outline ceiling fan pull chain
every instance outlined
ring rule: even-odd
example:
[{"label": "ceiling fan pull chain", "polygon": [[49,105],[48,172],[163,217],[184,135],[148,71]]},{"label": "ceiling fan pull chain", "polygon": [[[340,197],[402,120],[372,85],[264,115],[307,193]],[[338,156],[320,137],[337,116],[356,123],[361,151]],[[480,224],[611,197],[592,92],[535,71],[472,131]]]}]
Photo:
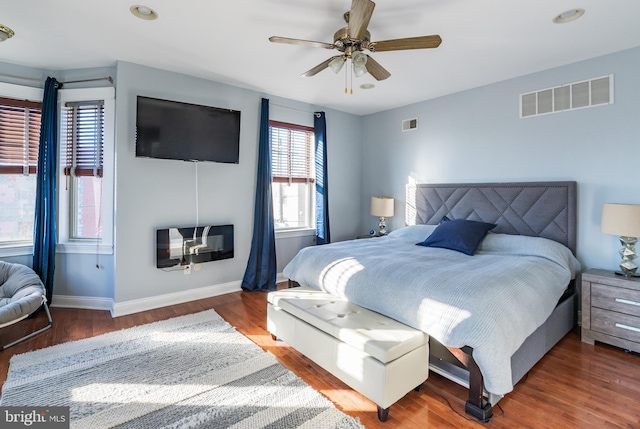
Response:
[{"label": "ceiling fan pull chain", "polygon": [[[348,80],[347,76],[348,70],[348,66],[343,68],[345,69],[345,86],[344,93],[347,94],[348,92],[347,88],[348,84]],[[345,61],[346,62],[347,62],[346,58]]]}]

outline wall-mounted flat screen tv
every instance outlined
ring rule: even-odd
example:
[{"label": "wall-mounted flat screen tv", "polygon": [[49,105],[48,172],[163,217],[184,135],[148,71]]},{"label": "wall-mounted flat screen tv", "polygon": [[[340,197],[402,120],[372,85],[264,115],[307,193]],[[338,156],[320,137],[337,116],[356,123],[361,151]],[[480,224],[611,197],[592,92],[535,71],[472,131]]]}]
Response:
[{"label": "wall-mounted flat screen tv", "polygon": [[225,163],[239,163],[240,111],[153,98],[138,95],[137,100],[136,133],[136,157],[142,157],[194,161],[207,161]]},{"label": "wall-mounted flat screen tv", "polygon": [[234,232],[233,225],[222,225],[210,226],[165,228],[156,230],[157,268],[166,268],[181,265],[185,265],[215,261],[234,257]]}]

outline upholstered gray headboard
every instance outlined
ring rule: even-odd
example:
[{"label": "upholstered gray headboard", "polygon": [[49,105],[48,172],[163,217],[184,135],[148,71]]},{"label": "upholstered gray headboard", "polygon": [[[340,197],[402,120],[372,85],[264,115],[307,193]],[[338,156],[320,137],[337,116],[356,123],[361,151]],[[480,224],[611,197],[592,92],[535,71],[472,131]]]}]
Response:
[{"label": "upholstered gray headboard", "polygon": [[544,237],[562,243],[576,253],[576,205],[577,183],[570,181],[563,182],[520,182],[498,183],[436,184],[419,184],[407,186],[406,224],[438,224],[445,215],[452,219],[460,218],[483,221],[498,224],[492,232]]}]

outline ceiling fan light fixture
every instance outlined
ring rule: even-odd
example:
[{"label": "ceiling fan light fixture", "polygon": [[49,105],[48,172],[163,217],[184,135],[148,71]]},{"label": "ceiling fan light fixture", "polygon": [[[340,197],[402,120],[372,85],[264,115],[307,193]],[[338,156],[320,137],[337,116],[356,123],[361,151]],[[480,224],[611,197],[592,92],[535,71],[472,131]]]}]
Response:
[{"label": "ceiling fan light fixture", "polygon": [[364,76],[367,72],[367,71],[366,67],[358,66],[354,64],[353,67],[353,72],[355,77],[359,77]]},{"label": "ceiling fan light fixture", "polygon": [[8,39],[14,36],[15,32],[10,28],[4,25],[0,24],[0,42],[6,41]]},{"label": "ceiling fan light fixture", "polygon": [[563,12],[553,18],[552,22],[559,24],[571,22],[576,20],[585,14],[585,9],[575,8],[577,9],[571,9]]},{"label": "ceiling fan light fixture", "polygon": [[156,11],[149,7],[141,5],[135,5],[130,7],[130,12],[135,16],[141,19],[146,20],[154,20],[158,18],[158,14]]},{"label": "ceiling fan light fixture", "polygon": [[363,53],[358,51],[353,54],[351,58],[352,60],[352,64],[353,72],[355,77],[359,77],[364,76],[367,72],[366,64],[368,59],[367,55]]},{"label": "ceiling fan light fixture", "polygon": [[343,67],[345,62],[346,62],[346,59],[342,57],[337,57],[335,58],[329,62],[328,66],[336,75],[340,72]]},{"label": "ceiling fan light fixture", "polygon": [[367,60],[367,55],[361,52],[356,52],[356,53],[352,55],[352,61],[355,69],[355,67],[357,67],[364,68],[366,64]]}]

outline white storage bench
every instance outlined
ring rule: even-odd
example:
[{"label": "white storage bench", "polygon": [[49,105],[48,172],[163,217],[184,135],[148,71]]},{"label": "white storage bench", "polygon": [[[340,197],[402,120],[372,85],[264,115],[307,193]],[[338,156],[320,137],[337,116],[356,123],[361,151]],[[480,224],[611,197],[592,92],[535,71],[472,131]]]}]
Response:
[{"label": "white storage bench", "polygon": [[387,419],[390,406],[410,391],[418,388],[428,377],[429,352],[428,335],[380,314],[352,304],[345,300],[305,286],[301,286],[268,293],[267,327],[273,338],[281,339],[351,387],[378,405],[378,417],[382,422]]}]

